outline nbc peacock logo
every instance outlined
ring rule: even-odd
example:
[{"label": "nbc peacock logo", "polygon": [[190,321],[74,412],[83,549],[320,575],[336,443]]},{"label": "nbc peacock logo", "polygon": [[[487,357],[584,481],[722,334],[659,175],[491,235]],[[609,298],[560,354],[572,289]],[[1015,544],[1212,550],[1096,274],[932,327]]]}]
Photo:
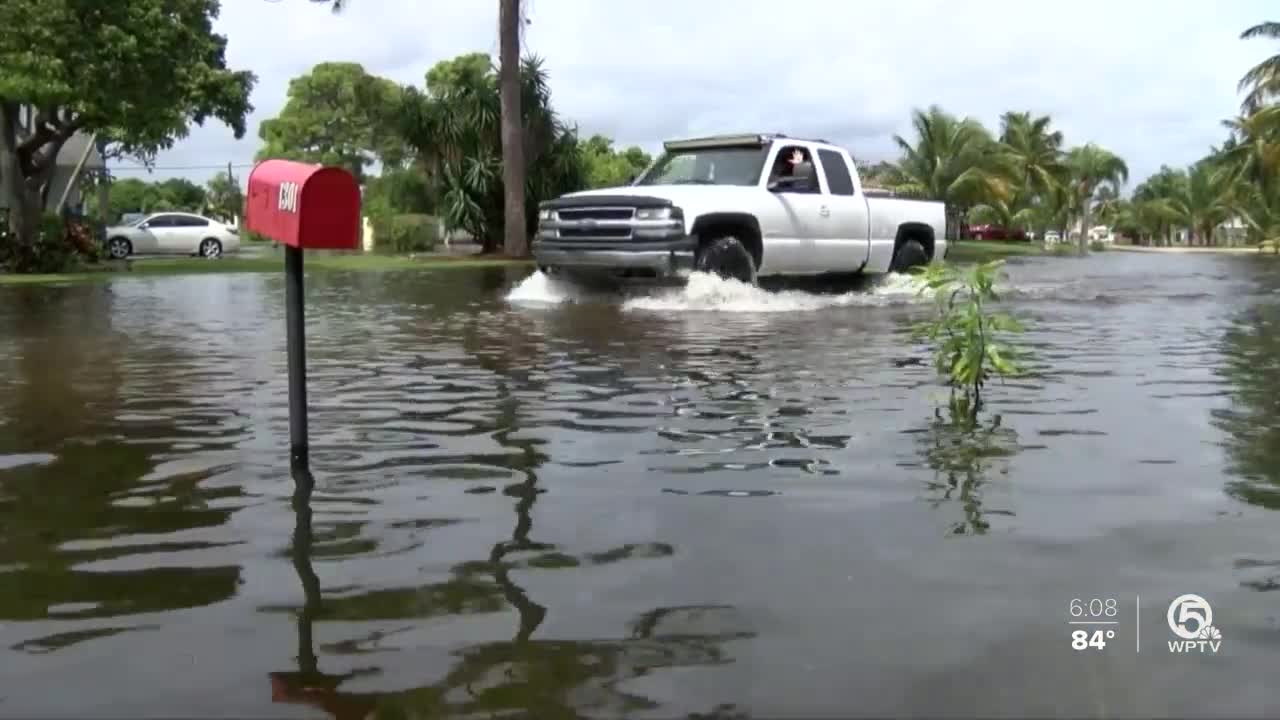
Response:
[{"label": "nbc peacock logo", "polygon": [[1169,651],[1176,653],[1218,653],[1222,642],[1222,633],[1213,623],[1213,613],[1211,605],[1203,597],[1193,594],[1185,594],[1178,597],[1170,604],[1167,614],[1167,619],[1170,629],[1180,639],[1168,641]]}]

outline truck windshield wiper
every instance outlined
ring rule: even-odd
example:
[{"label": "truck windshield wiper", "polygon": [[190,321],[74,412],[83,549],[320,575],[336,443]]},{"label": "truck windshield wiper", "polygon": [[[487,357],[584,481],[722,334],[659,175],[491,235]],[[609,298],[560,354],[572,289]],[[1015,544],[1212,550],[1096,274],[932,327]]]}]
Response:
[{"label": "truck windshield wiper", "polygon": [[705,179],[683,179],[674,181],[671,183],[676,185],[683,184],[688,184],[711,185],[715,184],[714,181]]}]

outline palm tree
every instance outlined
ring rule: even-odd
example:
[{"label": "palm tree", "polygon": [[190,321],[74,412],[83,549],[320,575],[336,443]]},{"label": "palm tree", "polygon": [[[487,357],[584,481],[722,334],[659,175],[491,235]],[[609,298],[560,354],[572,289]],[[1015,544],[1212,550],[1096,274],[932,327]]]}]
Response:
[{"label": "palm tree", "polygon": [[1198,238],[1205,245],[1214,244],[1214,229],[1234,215],[1236,210],[1234,190],[1229,169],[1216,167],[1211,163],[1202,161],[1191,168],[1178,192],[1169,199],[1168,206],[1172,211],[1172,216],[1177,222],[1191,230],[1189,244],[1194,244]]},{"label": "palm tree", "polygon": [[1126,218],[1142,228],[1156,241],[1156,245],[1169,245],[1172,241],[1172,230],[1179,224],[1179,213],[1173,206],[1173,199],[1185,193],[1184,189],[1189,182],[1186,171],[1162,165],[1159,170],[1136,187],[1133,194],[1133,214]]},{"label": "palm tree", "polygon": [[1222,162],[1235,167],[1241,176],[1251,181],[1268,187],[1274,184],[1280,175],[1280,105],[1270,105],[1247,115],[1223,121],[1223,125],[1232,131],[1231,138],[1215,153]]},{"label": "palm tree", "polygon": [[974,205],[996,201],[1008,202],[1012,200],[1016,171],[1010,157],[979,121],[969,118],[958,119],[935,105],[923,111],[918,109],[912,113],[912,123],[916,136],[913,143],[898,135],[893,137],[902,152],[893,177],[886,180],[889,188],[899,193],[945,202],[947,206],[947,230],[950,238],[960,221]]},{"label": "palm tree", "polygon": [[1051,118],[1047,116],[1034,117],[1028,112],[1011,112],[1002,115],[1000,141],[1008,150],[1020,174],[1024,193],[1029,197],[1035,195],[1045,196],[1061,184],[1067,175],[1062,152],[1063,136],[1060,131],[1049,131]]},{"label": "palm tree", "polygon": [[499,38],[500,52],[499,83],[501,106],[501,127],[505,218],[504,227],[504,251],[509,256],[520,257],[528,254],[528,236],[525,207],[525,158],[522,127],[520,61],[520,38],[523,19],[520,0],[499,0]]},{"label": "palm tree", "polygon": [[1071,176],[1070,182],[1071,194],[1076,203],[1081,223],[1079,246],[1082,254],[1087,248],[1093,206],[1100,187],[1109,187],[1118,194],[1121,185],[1128,180],[1128,166],[1122,159],[1108,150],[1092,143],[1072,149],[1066,157]]},{"label": "palm tree", "polygon": [[[1248,92],[1242,104],[1242,113],[1248,115],[1258,110],[1269,100],[1280,96],[1280,52],[1261,61],[1242,76],[1238,84],[1238,92]],[[1241,35],[1241,40],[1262,37],[1280,41],[1280,22],[1264,22],[1246,29]]]},{"label": "palm tree", "polygon": [[1100,202],[1097,209],[1098,217],[1122,234],[1131,236],[1146,244],[1155,239],[1157,245],[1166,228],[1175,214],[1166,200],[1128,200],[1117,198]]},{"label": "palm tree", "polygon": [[1009,202],[999,198],[994,198],[978,204],[969,209],[966,218],[970,223],[988,223],[1008,227],[1026,227],[1034,224],[1036,217],[1036,209],[1033,205],[1021,203],[1017,201]]}]

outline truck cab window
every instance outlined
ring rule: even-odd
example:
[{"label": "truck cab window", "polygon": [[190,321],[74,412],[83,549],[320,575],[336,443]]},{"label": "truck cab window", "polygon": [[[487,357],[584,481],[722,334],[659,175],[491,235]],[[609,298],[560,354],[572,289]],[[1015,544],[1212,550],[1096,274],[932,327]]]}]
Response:
[{"label": "truck cab window", "polygon": [[770,187],[781,184],[776,191],[790,193],[801,193],[818,194],[820,190],[816,167],[808,150],[799,146],[784,146],[776,155],[769,179]]},{"label": "truck cab window", "polygon": [[818,152],[831,194],[836,195],[850,196],[855,194],[853,181],[844,157],[838,152],[821,148]]}]

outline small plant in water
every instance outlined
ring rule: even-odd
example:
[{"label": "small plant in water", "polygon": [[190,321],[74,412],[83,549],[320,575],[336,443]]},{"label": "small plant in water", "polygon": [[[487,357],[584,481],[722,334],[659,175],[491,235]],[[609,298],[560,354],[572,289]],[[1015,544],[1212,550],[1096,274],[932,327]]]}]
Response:
[{"label": "small plant in water", "polygon": [[933,342],[935,367],[946,377],[951,388],[950,406],[953,414],[976,418],[981,402],[982,388],[991,375],[1012,376],[1022,372],[1015,360],[1021,353],[1003,338],[1008,334],[1022,332],[1022,326],[1011,316],[991,310],[987,305],[1000,299],[993,286],[1000,275],[1001,260],[968,267],[957,267],[949,265],[929,265],[922,272],[921,294],[932,293],[936,306],[936,316],[916,327],[917,337]]}]

